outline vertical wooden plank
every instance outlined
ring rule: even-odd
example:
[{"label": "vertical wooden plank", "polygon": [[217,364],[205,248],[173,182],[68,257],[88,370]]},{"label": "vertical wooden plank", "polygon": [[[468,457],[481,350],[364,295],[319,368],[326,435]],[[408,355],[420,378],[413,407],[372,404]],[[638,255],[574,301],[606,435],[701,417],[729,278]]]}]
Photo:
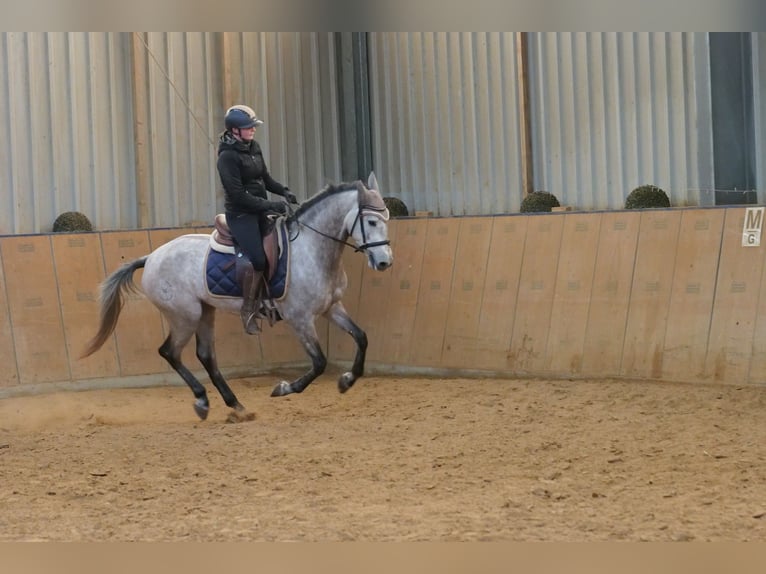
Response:
[{"label": "vertical wooden plank", "polygon": [[49,236],[17,236],[0,238],[0,251],[4,267],[7,292],[20,384],[32,384],[70,380],[70,374],[52,254]]},{"label": "vertical wooden plank", "polygon": [[640,212],[620,211],[603,213],[601,222],[588,317],[584,342],[582,373],[592,376],[619,376],[620,370],[635,259],[640,223]]},{"label": "vertical wooden plank", "polygon": [[705,367],[705,378],[717,382],[741,382],[748,379],[755,331],[756,319],[764,262],[764,247],[742,247],[742,235],[745,213],[745,208],[730,208],[726,211],[721,252]]},{"label": "vertical wooden plank", "polygon": [[484,290],[481,306],[477,338],[481,341],[481,348],[476,350],[472,362],[476,368],[485,369],[512,370],[512,365],[509,354],[517,303],[517,299],[528,224],[531,218],[526,216],[499,216],[494,218]]},{"label": "vertical wooden plank", "polygon": [[381,354],[384,362],[399,365],[406,365],[409,359],[410,349],[413,343],[413,328],[416,314],[427,231],[427,219],[408,219],[397,221],[396,241],[392,243],[394,251],[394,264],[389,272],[392,273],[388,310],[385,320],[384,338],[382,342]]},{"label": "vertical wooden plank", "polygon": [[10,310],[7,293],[4,266],[2,254],[2,245],[0,245],[0,364],[4,366],[0,371],[0,387],[11,387],[19,384],[19,377],[11,323]]},{"label": "vertical wooden plank", "polygon": [[562,215],[529,215],[529,222],[520,278],[513,333],[509,350],[510,361],[514,372],[522,374],[527,373],[535,373],[543,370],[547,338],[549,330],[564,219]]},{"label": "vertical wooden plank", "polygon": [[444,346],[441,363],[443,366],[467,368],[473,365],[473,355],[484,346],[479,336],[480,311],[485,287],[486,269],[492,232],[492,218],[480,217],[467,217],[460,220],[459,234],[455,258],[450,301],[446,318]]},{"label": "vertical wooden plank", "polygon": [[709,331],[715,291],[725,210],[721,209],[683,211],[681,223],[663,354],[662,378],[675,381],[703,380]]},{"label": "vertical wooden plank", "polygon": [[[264,331],[260,336],[260,341],[263,360],[263,364],[267,366],[275,366],[292,363],[310,361],[292,328],[285,322],[280,322],[269,328],[268,323],[264,323]],[[317,328],[318,334],[320,329]]]},{"label": "vertical wooden plank", "polygon": [[416,366],[438,366],[441,360],[450,295],[454,260],[459,228],[459,219],[428,219],[422,270],[411,346],[408,364]]},{"label": "vertical wooden plank", "polygon": [[621,371],[624,377],[652,378],[657,379],[662,376],[664,343],[675,263],[676,251],[682,211],[662,210],[647,210],[642,213],[629,307]]},{"label": "vertical wooden plank", "polygon": [[[158,350],[165,337],[160,313],[149,300],[140,293],[130,293],[125,298],[125,305],[121,313],[115,332],[115,337],[121,376],[151,374],[167,372],[171,367],[158,355]],[[123,264],[150,252],[149,236],[146,230],[140,231],[126,231],[101,233],[101,238],[106,274],[109,275]],[[143,270],[137,270],[134,275],[134,282],[140,287]]]},{"label": "vertical wooden plank", "polygon": [[565,216],[552,311],[552,318],[546,351],[545,370],[560,375],[579,375],[582,371],[584,342],[589,310],[598,242],[600,234],[601,213],[572,213]]},{"label": "vertical wooden plank", "polygon": [[528,33],[524,32],[515,32],[516,40],[517,66],[517,80],[519,104],[521,115],[519,125],[521,145],[522,188],[525,196],[533,191],[534,180],[533,167],[534,163],[532,137],[529,79]]},{"label": "vertical wooden plank", "polygon": [[99,285],[105,278],[103,257],[99,235],[90,233],[76,234],[52,235],[51,239],[67,349],[70,360],[70,370],[74,380],[102,377],[112,377],[120,375],[114,338],[110,338],[99,352],[84,359],[79,358],[89,340],[94,334],[99,321]]},{"label": "vertical wooden plank", "polygon": [[[766,295],[762,292],[766,285],[766,262],[764,262],[761,279],[756,314],[751,355],[751,361],[748,378],[748,382],[760,385],[766,382]],[[766,243],[762,237],[760,246],[746,248],[759,251],[766,257]]]},{"label": "vertical wooden plank", "polygon": [[232,81],[232,61],[231,33],[220,32],[221,42],[221,72],[223,77],[222,88],[223,102],[226,109],[234,104]]},{"label": "vertical wooden plank", "polygon": [[150,135],[149,130],[149,106],[147,92],[148,81],[147,66],[147,49],[145,43],[145,33],[133,32],[131,36],[131,49],[130,54],[133,80],[131,84],[132,88],[135,169],[138,227],[148,227],[151,223],[151,203],[150,198],[151,182],[149,152]]}]

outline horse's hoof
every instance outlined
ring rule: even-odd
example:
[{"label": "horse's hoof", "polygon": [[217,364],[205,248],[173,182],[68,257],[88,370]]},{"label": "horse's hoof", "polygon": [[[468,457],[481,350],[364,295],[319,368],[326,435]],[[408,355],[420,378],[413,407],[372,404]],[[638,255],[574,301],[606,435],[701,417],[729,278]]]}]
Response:
[{"label": "horse's hoof", "polygon": [[293,391],[290,384],[286,381],[279,382],[279,384],[275,386],[271,394],[272,397],[284,396],[292,393]]},{"label": "horse's hoof", "polygon": [[350,372],[345,372],[338,380],[338,389],[340,393],[344,393],[352,387],[356,381],[356,377]]},{"label": "horse's hoof", "polygon": [[201,420],[205,421],[209,413],[209,405],[203,404],[204,403],[194,402],[194,408],[195,412]]},{"label": "horse's hoof", "polygon": [[247,411],[243,409],[237,409],[230,411],[226,418],[226,423],[236,423],[247,422],[255,420],[255,414]]}]

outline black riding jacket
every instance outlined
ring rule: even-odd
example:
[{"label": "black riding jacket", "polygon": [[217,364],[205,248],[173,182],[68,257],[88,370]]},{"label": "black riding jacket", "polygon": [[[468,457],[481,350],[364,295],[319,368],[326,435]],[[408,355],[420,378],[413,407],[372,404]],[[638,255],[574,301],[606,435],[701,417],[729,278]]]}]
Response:
[{"label": "black riding jacket", "polygon": [[225,210],[230,213],[261,213],[268,209],[268,199],[266,191],[282,196],[285,196],[285,187],[274,179],[269,173],[259,144],[254,139],[248,143],[236,140],[229,132],[224,132],[219,139],[217,168],[225,192]]}]

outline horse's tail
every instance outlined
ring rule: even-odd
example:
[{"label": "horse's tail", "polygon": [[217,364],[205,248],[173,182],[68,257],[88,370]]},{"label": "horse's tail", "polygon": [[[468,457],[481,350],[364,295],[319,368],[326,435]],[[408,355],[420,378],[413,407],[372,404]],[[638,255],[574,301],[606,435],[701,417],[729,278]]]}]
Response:
[{"label": "horse's tail", "polygon": [[80,358],[87,357],[99,350],[116,328],[117,322],[124,303],[123,292],[137,292],[137,288],[133,280],[133,275],[136,270],[144,267],[148,256],[147,255],[124,264],[101,283],[100,298],[101,305],[100,312],[100,324],[98,332],[88,344]]}]

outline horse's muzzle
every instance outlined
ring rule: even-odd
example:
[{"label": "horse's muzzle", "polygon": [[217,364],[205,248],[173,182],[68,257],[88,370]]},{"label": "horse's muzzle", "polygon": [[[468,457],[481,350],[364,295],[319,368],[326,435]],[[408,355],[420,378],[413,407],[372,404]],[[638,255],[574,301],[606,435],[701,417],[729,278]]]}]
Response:
[{"label": "horse's muzzle", "polygon": [[378,271],[384,271],[393,265],[393,253],[387,245],[384,249],[380,250],[383,253],[378,253],[378,257],[372,250],[367,250],[368,264],[371,269]]}]

